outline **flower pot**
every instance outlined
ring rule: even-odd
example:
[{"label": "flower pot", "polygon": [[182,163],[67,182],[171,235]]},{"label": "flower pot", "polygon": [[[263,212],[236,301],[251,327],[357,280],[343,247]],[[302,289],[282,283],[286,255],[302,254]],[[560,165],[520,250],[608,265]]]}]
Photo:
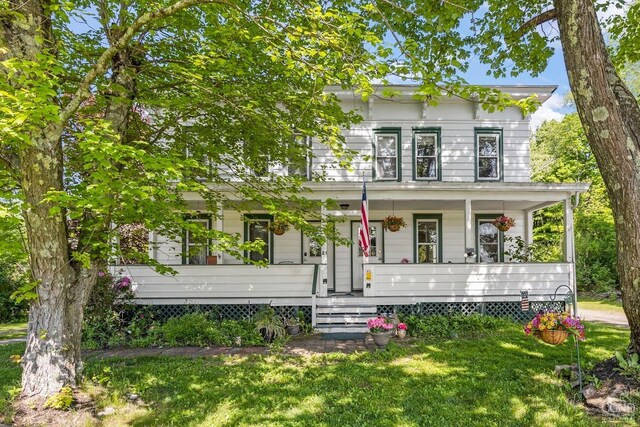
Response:
[{"label": "flower pot", "polygon": [[499,225],[497,227],[499,231],[504,232],[508,231],[511,227],[507,225]]},{"label": "flower pot", "polygon": [[370,332],[370,334],[375,344],[378,348],[383,349],[386,347],[390,340],[392,336],[392,331],[387,331],[389,332],[380,332],[378,333]]},{"label": "flower pot", "polygon": [[548,344],[555,345],[560,345],[566,340],[568,336],[568,332],[563,330],[545,330],[540,332],[540,336],[541,340]]},{"label": "flower pot", "polygon": [[403,329],[398,329],[397,331],[397,335],[399,339],[404,339],[406,336],[407,331]]},{"label": "flower pot", "polygon": [[273,230],[272,230],[274,234],[279,236],[284,234],[286,231],[286,229],[284,228],[273,228]]},{"label": "flower pot", "polygon": [[398,224],[392,224],[388,225],[388,230],[392,232],[396,232],[400,230],[400,225]]},{"label": "flower pot", "polygon": [[300,332],[300,325],[287,325],[286,328],[287,333],[290,335],[295,336],[299,334]]}]

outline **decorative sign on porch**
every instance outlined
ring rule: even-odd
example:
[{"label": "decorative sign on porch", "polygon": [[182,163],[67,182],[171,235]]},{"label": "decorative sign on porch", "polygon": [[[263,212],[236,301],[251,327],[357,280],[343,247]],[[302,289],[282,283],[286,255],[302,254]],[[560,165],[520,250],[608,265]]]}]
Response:
[{"label": "decorative sign on porch", "polygon": [[530,306],[528,294],[528,291],[524,290],[526,291],[521,291],[521,298],[520,303],[522,312],[523,311],[528,311],[530,310]]}]

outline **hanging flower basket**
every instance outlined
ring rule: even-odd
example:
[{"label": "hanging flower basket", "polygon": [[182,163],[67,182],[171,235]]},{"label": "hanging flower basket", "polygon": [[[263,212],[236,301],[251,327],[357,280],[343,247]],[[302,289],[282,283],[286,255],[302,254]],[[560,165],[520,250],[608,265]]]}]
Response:
[{"label": "hanging flower basket", "polygon": [[546,343],[553,345],[559,345],[565,342],[570,333],[578,340],[585,340],[584,327],[579,318],[573,316],[566,312],[554,311],[541,311],[527,324],[524,327],[524,332],[528,335],[532,335]]},{"label": "hanging flower basket", "polygon": [[393,232],[399,231],[401,227],[406,227],[407,225],[403,218],[391,215],[383,219],[382,224],[384,229]]},{"label": "hanging flower basket", "polygon": [[544,342],[553,345],[559,345],[565,342],[568,336],[568,332],[565,330],[545,330],[540,332],[540,339]]},{"label": "hanging flower basket", "polygon": [[272,224],[270,228],[273,233],[278,236],[282,235],[288,231],[290,226],[285,222],[277,220],[275,220]]},{"label": "hanging flower basket", "polygon": [[515,219],[505,216],[498,216],[492,223],[499,231],[504,232],[508,231],[508,230],[516,225],[515,223]]}]

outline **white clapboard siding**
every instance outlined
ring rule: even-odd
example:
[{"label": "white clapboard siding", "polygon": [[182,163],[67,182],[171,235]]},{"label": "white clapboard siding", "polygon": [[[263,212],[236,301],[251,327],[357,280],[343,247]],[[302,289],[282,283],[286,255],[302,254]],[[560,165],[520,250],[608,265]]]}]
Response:
[{"label": "white clapboard siding", "polygon": [[415,264],[383,265],[369,265],[372,275],[371,287],[365,290],[364,296],[386,297],[416,296],[451,297],[517,297],[522,290],[527,290],[531,296],[550,295],[561,285],[571,286],[571,265],[566,263],[544,263],[510,264],[501,263],[499,264],[441,264],[419,265]]},{"label": "white clapboard siding", "polygon": [[184,298],[193,299],[202,298],[206,299],[227,298],[243,299],[260,298],[280,298],[311,297],[313,287],[314,265],[272,265],[266,268],[261,268],[249,265],[217,265],[215,266],[176,266],[172,268],[178,272],[175,276],[158,274],[151,268],[144,266],[133,266],[127,268],[127,274],[131,276],[134,283],[134,291],[137,299],[161,299],[166,298],[177,299]]}]

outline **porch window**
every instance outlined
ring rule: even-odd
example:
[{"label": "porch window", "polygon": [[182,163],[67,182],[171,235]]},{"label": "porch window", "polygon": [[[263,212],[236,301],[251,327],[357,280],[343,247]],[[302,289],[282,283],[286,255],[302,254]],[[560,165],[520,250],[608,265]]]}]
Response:
[{"label": "porch window", "polygon": [[502,252],[503,250],[503,235],[492,223],[495,218],[501,214],[492,214],[490,215],[477,215],[476,218],[477,246],[478,262],[485,263],[493,263],[502,262],[504,257]]},{"label": "porch window", "polygon": [[[206,265],[209,252],[208,243],[207,239],[202,237],[201,233],[191,231],[188,228],[185,232],[183,247],[184,246],[183,264],[194,265]],[[204,232],[210,229],[210,218],[201,217],[188,219],[189,223],[197,227],[201,227]]]},{"label": "porch window", "polygon": [[476,179],[480,181],[497,181],[502,179],[502,130],[498,129],[476,128]]},{"label": "porch window", "polygon": [[273,257],[272,236],[271,227],[272,217],[269,215],[254,215],[248,214],[244,216],[245,218],[245,242],[255,242],[261,239],[264,243],[261,251],[251,251],[245,254],[245,256],[253,261],[260,261],[265,260],[270,263]]},{"label": "porch window", "polygon": [[378,180],[401,180],[400,137],[400,129],[381,129],[376,131],[374,142],[374,178]]},{"label": "porch window", "polygon": [[442,249],[441,245],[442,235],[442,215],[424,214],[416,214],[414,217],[414,262],[419,263],[437,263],[442,261]]},{"label": "porch window", "polygon": [[441,175],[440,166],[440,128],[427,128],[425,129],[418,129],[414,130],[414,180],[440,180]]}]

